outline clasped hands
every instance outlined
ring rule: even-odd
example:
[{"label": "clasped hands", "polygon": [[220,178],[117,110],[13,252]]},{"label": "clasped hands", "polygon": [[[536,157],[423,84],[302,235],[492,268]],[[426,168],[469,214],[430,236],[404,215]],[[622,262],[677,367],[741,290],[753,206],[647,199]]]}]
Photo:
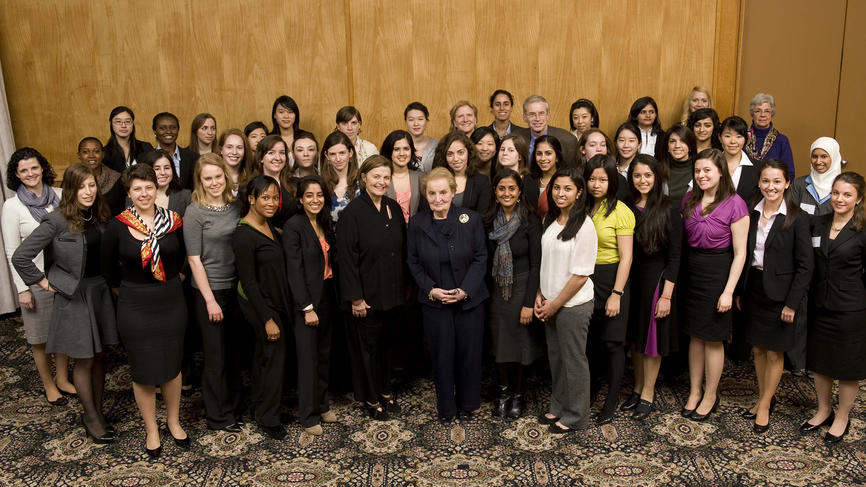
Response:
[{"label": "clasped hands", "polygon": [[433,301],[439,301],[444,304],[450,304],[465,300],[467,296],[466,292],[459,288],[448,290],[444,290],[440,288],[433,288],[430,292],[430,296]]}]

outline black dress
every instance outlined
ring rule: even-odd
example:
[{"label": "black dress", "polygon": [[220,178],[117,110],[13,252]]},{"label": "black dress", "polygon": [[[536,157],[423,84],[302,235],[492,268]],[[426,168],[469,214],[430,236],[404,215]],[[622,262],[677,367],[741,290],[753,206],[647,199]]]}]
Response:
[{"label": "black dress", "polygon": [[[492,351],[498,363],[514,362],[529,366],[544,353],[543,335],[544,327],[535,321],[527,325],[522,325],[519,318],[523,307],[532,308],[539,287],[541,255],[541,241],[542,229],[537,217],[533,213],[535,208],[529,208],[529,218],[527,222],[521,222],[521,226],[509,240],[512,255],[513,277],[512,292],[509,300],[503,298],[502,289],[494,280],[491,293],[490,315],[492,338]],[[488,262],[492,262],[498,247],[496,241],[489,240]]]},{"label": "black dress", "polygon": [[159,240],[160,255],[165,274],[165,283],[155,279],[149,265],[142,269],[141,241],[133,237],[125,224],[113,218],[109,223],[102,242],[103,270],[109,283],[120,283],[117,305],[117,326],[122,341],[127,351],[133,381],[140,384],[159,385],[170,381],[180,373],[187,316],[187,308],[178,274],[185,260],[185,250],[181,228],[176,229]]},{"label": "black dress", "polygon": [[829,234],[834,214],[830,214],[813,219],[811,233],[815,259],[815,268],[811,285],[807,348],[807,369],[835,379],[853,381],[866,379],[866,288],[863,278],[866,261],[866,231],[856,231],[850,220],[835,238],[830,241]]},{"label": "black dress", "polygon": [[[630,316],[629,339],[641,353],[651,356],[667,356],[678,350],[678,332],[676,318],[676,286],[671,298],[670,315],[661,319],[655,318],[655,310],[663,291],[665,281],[676,283],[679,272],[682,241],[682,217],[675,205],[670,208],[667,231],[668,243],[662,248],[650,253],[645,251],[645,246],[641,245],[636,236],[634,242],[634,258],[630,276],[632,296]],[[643,216],[643,210],[632,206],[636,219],[636,235]]]}]

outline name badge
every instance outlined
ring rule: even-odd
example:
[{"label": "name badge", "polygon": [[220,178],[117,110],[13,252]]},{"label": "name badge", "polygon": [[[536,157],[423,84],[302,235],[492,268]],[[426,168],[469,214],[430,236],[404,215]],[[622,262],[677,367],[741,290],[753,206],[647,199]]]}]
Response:
[{"label": "name badge", "polygon": [[821,245],[821,237],[819,236],[815,237],[812,237],[812,247],[815,248],[819,248]]},{"label": "name badge", "polygon": [[800,204],[800,208],[807,213],[811,215],[814,215],[816,207],[815,205],[801,202]]}]

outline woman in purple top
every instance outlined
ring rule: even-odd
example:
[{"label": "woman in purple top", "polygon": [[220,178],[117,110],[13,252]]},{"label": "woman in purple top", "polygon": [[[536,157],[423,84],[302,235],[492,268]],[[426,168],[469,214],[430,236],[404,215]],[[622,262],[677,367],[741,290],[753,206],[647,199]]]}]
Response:
[{"label": "woman in purple top", "polygon": [[[680,287],[684,290],[682,329],[690,336],[689,357],[690,393],[681,415],[702,422],[717,408],[719,401],[717,389],[724,362],[724,341],[730,338],[732,324],[731,309],[734,291],[744,265],[749,224],[749,214],[746,204],[736,193],[722,152],[716,149],[706,149],[698,154],[695,164],[693,191],[687,193],[682,203],[684,227],[687,245],[684,249],[687,284]],[[706,383],[702,393],[704,378]]]}]

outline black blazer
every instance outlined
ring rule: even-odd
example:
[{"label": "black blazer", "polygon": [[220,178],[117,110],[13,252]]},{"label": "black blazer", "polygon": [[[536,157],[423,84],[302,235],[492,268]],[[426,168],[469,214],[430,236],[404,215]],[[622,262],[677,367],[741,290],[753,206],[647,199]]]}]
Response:
[{"label": "black blazer", "polygon": [[406,251],[406,226],[401,207],[396,201],[386,196],[382,197],[378,211],[366,190],[362,190],[361,195],[352,200],[343,211],[338,222],[337,235],[338,258],[340,263],[339,277],[342,301],[348,302],[363,298],[372,310],[389,310],[404,303],[405,285],[403,275]]},{"label": "black blazer", "polygon": [[200,156],[199,154],[185,148],[179,148],[180,160],[180,172],[178,176],[182,185],[185,189],[194,190],[194,168],[197,161]]},{"label": "black blazer", "polygon": [[[811,247],[808,214],[789,208],[787,218],[797,215],[796,219],[786,229],[784,225],[786,215],[778,215],[770,228],[765,244],[763,259],[764,278],[763,283],[764,291],[769,298],[778,302],[784,302],[787,307],[797,310],[807,292],[814,267],[814,259]],[[753,268],[751,264],[756,243],[757,227],[761,218],[760,212],[752,210],[747,243],[746,263],[738,286],[740,295],[748,299],[749,282],[753,277]]]},{"label": "black blazer", "polygon": [[758,202],[753,200],[758,192],[757,188],[761,169],[762,166],[760,162],[753,161],[754,166],[743,166],[741,169],[740,179],[735,192],[746,202],[749,207],[751,207]]},{"label": "black blazer", "polygon": [[[468,209],[452,206],[449,211],[442,232],[448,239],[451,268],[458,286],[467,293],[468,299],[462,303],[462,309],[467,310],[479,305],[489,296],[484,280],[486,269],[487,254],[486,239],[483,223],[478,213]],[[434,307],[442,307],[441,303],[429,300],[429,292],[441,282],[438,242],[434,232],[438,231],[433,222],[433,214],[429,210],[410,218],[408,233],[408,267],[419,288],[418,299],[421,304]]]},{"label": "black blazer", "polygon": [[[290,218],[283,227],[282,240],[286,264],[286,272],[296,311],[301,311],[311,304],[315,310],[319,308],[323,291],[325,260],[319,240],[306,214],[297,214]],[[330,247],[327,258],[334,272],[334,236],[330,228],[323,229],[326,241]],[[327,221],[330,226],[330,217]]]},{"label": "black blazer", "polygon": [[[119,145],[112,145],[106,142],[104,146],[105,147],[103,164],[108,167],[122,173],[127,168],[122,149],[121,149]],[[149,143],[145,141],[137,140],[135,146],[130,148],[133,155],[133,160],[142,154],[154,149],[154,147]]]},{"label": "black blazer", "polygon": [[534,213],[536,212],[540,195],[539,180],[527,173],[522,179],[522,198],[530,204],[530,211]]},{"label": "black blazer", "polygon": [[285,260],[280,236],[275,227],[269,223],[270,228],[274,241],[241,219],[232,237],[232,247],[235,257],[235,263],[239,280],[238,291],[241,298],[249,302],[254,310],[256,322],[252,322],[251,317],[246,317],[252,326],[263,327],[270,318],[277,323],[281,323],[278,313],[290,313],[292,301],[287,278]]},{"label": "black blazer", "polygon": [[866,286],[863,281],[866,262],[866,230],[857,231],[853,229],[853,224],[850,220],[834,240],[828,239],[833,218],[833,213],[812,218],[811,230],[812,246],[814,251],[815,267],[810,295],[812,305],[837,311],[854,311],[866,308]]}]

